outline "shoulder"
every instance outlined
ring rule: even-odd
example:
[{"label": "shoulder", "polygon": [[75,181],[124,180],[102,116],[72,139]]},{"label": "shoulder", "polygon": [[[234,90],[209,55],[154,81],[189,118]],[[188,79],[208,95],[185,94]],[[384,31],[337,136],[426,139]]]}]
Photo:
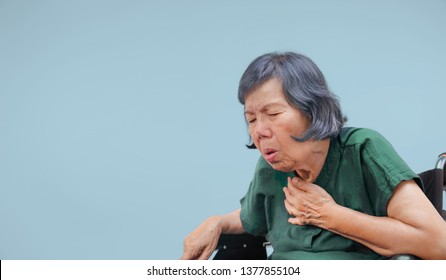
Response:
[{"label": "shoulder", "polygon": [[381,152],[385,152],[389,150],[394,150],[392,145],[383,135],[376,131],[372,129],[366,128],[344,128],[341,132],[339,136],[339,142],[343,148],[352,147],[358,148],[363,151],[368,151],[374,153]]},{"label": "shoulder", "polygon": [[345,151],[356,153],[360,157],[361,163],[374,177],[378,174],[390,178],[391,183],[387,185],[394,187],[401,181],[416,178],[417,176],[410,168],[387,139],[378,132],[374,130],[365,128],[348,128],[340,134],[340,138]]},{"label": "shoulder", "polygon": [[366,128],[344,128],[339,137],[340,143],[344,151],[354,151],[360,154],[363,161],[371,160],[376,161],[381,165],[394,164],[394,163],[403,161],[393,146],[385,137],[375,130]]},{"label": "shoulder", "polygon": [[372,129],[366,128],[361,128],[345,127],[341,132],[339,136],[341,142],[346,146],[351,145],[364,144],[378,142],[384,142],[388,143],[384,136],[378,132]]}]

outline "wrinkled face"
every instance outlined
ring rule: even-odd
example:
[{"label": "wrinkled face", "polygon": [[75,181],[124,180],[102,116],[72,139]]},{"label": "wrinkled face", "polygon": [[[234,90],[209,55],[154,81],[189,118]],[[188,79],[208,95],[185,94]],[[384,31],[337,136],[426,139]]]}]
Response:
[{"label": "wrinkled face", "polygon": [[245,116],[249,126],[249,133],[254,143],[264,158],[274,169],[285,172],[296,171],[303,166],[305,166],[305,162],[309,160],[312,154],[312,141],[298,142],[290,136],[300,137],[304,135],[310,124],[308,118],[299,111],[290,105],[285,98],[282,88],[282,82],[274,78],[265,82],[260,86],[248,94],[245,100]]}]

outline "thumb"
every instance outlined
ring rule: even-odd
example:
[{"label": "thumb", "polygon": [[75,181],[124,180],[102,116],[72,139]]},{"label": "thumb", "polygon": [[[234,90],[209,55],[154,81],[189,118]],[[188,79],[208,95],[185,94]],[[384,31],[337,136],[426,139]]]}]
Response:
[{"label": "thumb", "polygon": [[300,190],[305,192],[309,191],[309,183],[298,177],[294,177],[292,180],[293,185]]},{"label": "thumb", "polygon": [[192,258],[190,254],[184,253],[180,258],[180,260],[191,260]]}]

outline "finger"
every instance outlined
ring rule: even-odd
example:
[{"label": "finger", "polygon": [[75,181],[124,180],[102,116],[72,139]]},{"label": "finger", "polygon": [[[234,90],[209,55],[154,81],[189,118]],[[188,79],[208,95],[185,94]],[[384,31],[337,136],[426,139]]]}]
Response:
[{"label": "finger", "polygon": [[287,200],[284,201],[285,207],[288,213],[292,216],[296,216],[298,212],[296,208]]},{"label": "finger", "polygon": [[293,196],[291,193],[289,188],[288,187],[284,187],[283,189],[286,199],[291,199]]},{"label": "finger", "polygon": [[288,219],[288,222],[295,225],[304,225],[304,223],[297,217],[292,217]]},{"label": "finger", "polygon": [[202,251],[201,255],[196,259],[201,260],[208,260],[209,258],[212,254],[215,249],[212,249],[215,247],[208,247],[210,248],[206,248]]},{"label": "finger", "polygon": [[296,190],[296,185],[295,187],[292,181],[292,178],[290,177],[288,177],[287,180],[289,193],[292,195],[295,195],[297,193]]},{"label": "finger", "polygon": [[212,254],[202,253],[204,254],[201,254],[198,258],[198,260],[208,260],[210,255]]},{"label": "finger", "polygon": [[310,183],[307,182],[300,178],[296,177],[295,176],[292,180],[292,183],[294,187],[301,191],[308,192],[310,190],[309,185],[310,187]]},{"label": "finger", "polygon": [[194,259],[192,255],[190,253],[186,252],[184,252],[182,256],[181,255],[180,260],[190,260]]},{"label": "finger", "polygon": [[303,180],[296,176],[297,177],[293,177],[291,181],[292,181],[292,184],[297,186],[301,180],[302,182]]},{"label": "finger", "polygon": [[288,185],[296,194],[298,190],[302,191],[301,190],[300,186],[306,183],[305,181],[298,177],[292,177],[294,178],[289,178]]},{"label": "finger", "polygon": [[299,199],[301,200],[305,198],[306,198],[306,193],[307,192],[303,191],[297,187],[284,187],[283,190],[285,194],[286,199],[291,200]]}]

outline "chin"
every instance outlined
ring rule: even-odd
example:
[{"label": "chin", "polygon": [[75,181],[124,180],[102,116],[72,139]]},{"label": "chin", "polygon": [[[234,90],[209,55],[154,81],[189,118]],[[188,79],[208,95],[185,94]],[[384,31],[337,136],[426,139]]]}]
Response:
[{"label": "chin", "polygon": [[273,163],[269,163],[270,166],[274,169],[278,171],[285,172],[293,172],[294,170],[293,168],[289,166],[283,165],[283,163],[277,162]]}]

